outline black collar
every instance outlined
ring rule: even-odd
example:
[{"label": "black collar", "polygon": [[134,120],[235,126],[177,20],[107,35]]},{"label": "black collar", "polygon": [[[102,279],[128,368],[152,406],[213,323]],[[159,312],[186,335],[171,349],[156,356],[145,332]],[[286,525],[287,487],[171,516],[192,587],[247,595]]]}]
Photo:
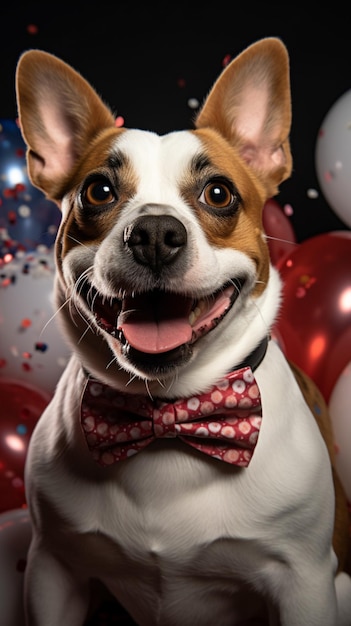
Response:
[{"label": "black collar", "polygon": [[259,366],[263,359],[266,353],[270,337],[266,335],[261,342],[242,362],[234,367],[233,370],[236,370],[245,367],[250,367],[253,372],[258,366]]},{"label": "black collar", "polygon": [[[250,367],[253,372],[260,364],[262,362],[267,350],[269,339],[270,341],[270,336],[265,336],[258,346],[239,364],[234,367],[231,371],[238,370],[245,367]],[[86,378],[90,378],[91,376],[89,372],[83,366],[83,371]]]}]

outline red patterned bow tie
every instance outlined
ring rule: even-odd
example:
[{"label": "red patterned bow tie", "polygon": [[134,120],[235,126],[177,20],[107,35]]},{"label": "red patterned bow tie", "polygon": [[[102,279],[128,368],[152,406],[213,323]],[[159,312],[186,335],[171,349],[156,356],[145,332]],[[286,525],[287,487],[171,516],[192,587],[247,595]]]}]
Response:
[{"label": "red patterned bow tie", "polygon": [[147,397],[124,394],[93,379],[88,380],[83,396],[81,410],[81,422],[88,446],[94,458],[99,464],[106,466],[134,455],[156,439],[178,437],[188,444],[206,454],[231,464],[246,467],[249,463],[256,445],[262,418],[260,393],[250,367],[244,367],[227,375],[206,393],[169,403],[158,400],[152,400]]}]

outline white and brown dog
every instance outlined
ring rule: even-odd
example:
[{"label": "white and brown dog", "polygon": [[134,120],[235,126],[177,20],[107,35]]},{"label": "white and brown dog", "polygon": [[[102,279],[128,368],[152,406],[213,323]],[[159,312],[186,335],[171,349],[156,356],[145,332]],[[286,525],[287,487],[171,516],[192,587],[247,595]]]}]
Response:
[{"label": "white and brown dog", "polygon": [[[280,305],[281,284],[277,271],[271,266],[262,223],[262,207],[291,173],[289,134],[291,118],[288,54],[280,39],[266,38],[250,46],[227,66],[214,85],[196,119],[195,130],[179,131],[160,136],[151,132],[117,128],[113,114],[89,84],[74,70],[51,54],[34,50],[23,53],[18,65],[17,88],[20,124],[28,149],[28,167],[32,182],[61,206],[63,218],[57,239],[56,305],[73,355],[32,437],[26,465],[26,486],[33,531],[26,574],[25,599],[28,626],[81,626],[86,618],[91,582],[97,579],[115,596],[139,626],[231,626],[258,623],[286,626],[342,626],[351,625],[351,584],[336,547],[346,528],[335,515],[335,488],[330,455],[292,369],[276,343],[268,338]],[[345,506],[340,496],[336,510]]]}]

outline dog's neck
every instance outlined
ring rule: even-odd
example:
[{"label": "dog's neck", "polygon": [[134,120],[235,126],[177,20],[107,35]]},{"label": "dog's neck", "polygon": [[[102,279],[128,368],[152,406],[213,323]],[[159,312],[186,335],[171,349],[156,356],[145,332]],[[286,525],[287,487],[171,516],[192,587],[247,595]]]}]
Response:
[{"label": "dog's neck", "polygon": [[[263,360],[265,356],[270,338],[271,337],[266,335],[258,345],[252,352],[248,354],[246,358],[241,361],[241,362],[231,369],[231,371],[239,370],[243,368],[250,367],[253,373]],[[83,366],[83,370],[84,374],[87,379],[94,378],[94,380],[97,380],[95,376],[91,376],[90,372]]]},{"label": "dog's neck", "polygon": [[258,366],[259,366],[263,359],[266,353],[270,336],[265,336],[260,343],[241,363],[237,365],[234,369],[240,369],[244,367],[250,367],[253,372]]}]

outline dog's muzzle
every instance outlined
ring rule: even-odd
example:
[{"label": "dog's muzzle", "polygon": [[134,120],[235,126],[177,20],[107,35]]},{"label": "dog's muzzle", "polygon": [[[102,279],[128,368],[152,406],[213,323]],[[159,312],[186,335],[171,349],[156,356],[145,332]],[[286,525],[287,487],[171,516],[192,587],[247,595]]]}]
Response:
[{"label": "dog's muzzle", "polygon": [[[124,357],[141,370],[149,372],[164,371],[188,361],[191,356],[194,344],[202,337],[217,326],[229,311],[239,295],[245,282],[245,277],[235,277],[224,283],[214,292],[204,294],[200,297],[186,290],[182,292],[171,287],[176,281],[179,285],[190,263],[187,229],[180,220],[169,214],[142,214],[123,230],[124,282],[115,286],[115,297],[105,297],[88,280],[80,290],[80,295],[85,301],[99,328],[119,341]],[[105,279],[112,283],[109,276],[105,273]]]}]

